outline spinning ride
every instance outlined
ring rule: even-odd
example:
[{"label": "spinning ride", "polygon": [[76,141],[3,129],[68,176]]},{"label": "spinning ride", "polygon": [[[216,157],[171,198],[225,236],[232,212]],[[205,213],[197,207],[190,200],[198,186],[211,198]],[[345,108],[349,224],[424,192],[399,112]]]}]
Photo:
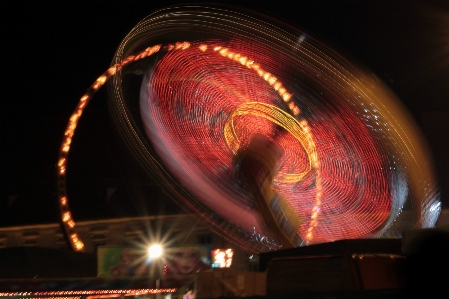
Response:
[{"label": "spinning ride", "polygon": [[[213,229],[248,251],[255,253],[284,248],[355,238],[398,237],[404,229],[432,227],[438,217],[440,205],[430,160],[417,128],[391,92],[378,80],[303,32],[263,15],[226,7],[178,6],[156,11],[143,20],[127,35],[118,48],[111,68],[96,81],[81,100],[70,120],[63,143],[58,167],[59,173],[61,213],[74,248],[79,251],[83,248],[69,210],[65,188],[65,168],[71,141],[78,119],[94,92],[110,78],[110,103],[117,126],[130,150],[149,173],[153,174],[179,204],[195,212],[211,224]],[[403,220],[403,210],[412,210],[412,218]]]}]

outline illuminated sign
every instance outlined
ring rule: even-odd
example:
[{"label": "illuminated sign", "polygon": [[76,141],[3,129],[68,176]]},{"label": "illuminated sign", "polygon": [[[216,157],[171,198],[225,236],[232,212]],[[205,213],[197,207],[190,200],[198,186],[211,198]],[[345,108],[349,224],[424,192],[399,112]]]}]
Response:
[{"label": "illuminated sign", "polygon": [[145,251],[130,247],[110,246],[101,246],[97,248],[98,266],[98,276],[129,276],[148,275],[149,273],[148,255]]},{"label": "illuminated sign", "polygon": [[212,267],[215,268],[228,268],[231,266],[232,262],[232,258],[234,253],[232,249],[216,249],[212,251]]}]

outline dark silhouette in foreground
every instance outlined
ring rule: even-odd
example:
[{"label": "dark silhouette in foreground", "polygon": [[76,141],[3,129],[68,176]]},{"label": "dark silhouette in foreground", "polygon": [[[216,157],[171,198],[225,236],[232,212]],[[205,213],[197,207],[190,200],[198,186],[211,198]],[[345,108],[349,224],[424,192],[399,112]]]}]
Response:
[{"label": "dark silhouette in foreground", "polygon": [[405,298],[414,298],[418,297],[427,298],[439,298],[443,294],[447,294],[449,287],[449,231],[439,230],[434,230],[416,240],[413,246],[413,252],[408,256],[405,268],[407,280],[407,284],[404,292]]}]

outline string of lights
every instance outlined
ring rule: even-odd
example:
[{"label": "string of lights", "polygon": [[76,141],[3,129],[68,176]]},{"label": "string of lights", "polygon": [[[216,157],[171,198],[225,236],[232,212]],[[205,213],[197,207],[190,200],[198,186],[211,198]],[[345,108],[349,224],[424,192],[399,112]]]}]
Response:
[{"label": "string of lights", "polygon": [[[173,293],[178,290],[175,288],[159,288],[157,289],[124,289],[102,290],[74,290],[54,291],[32,292],[4,292],[0,293],[0,297],[5,297],[18,296],[23,297],[30,296],[30,298],[36,298],[59,299],[77,299],[82,297],[75,295],[97,295],[95,296],[89,296],[89,298],[102,298],[101,295],[107,295],[116,294],[119,296],[123,295],[128,296],[134,296],[152,294]],[[40,296],[46,296],[44,297],[38,297]]]}]

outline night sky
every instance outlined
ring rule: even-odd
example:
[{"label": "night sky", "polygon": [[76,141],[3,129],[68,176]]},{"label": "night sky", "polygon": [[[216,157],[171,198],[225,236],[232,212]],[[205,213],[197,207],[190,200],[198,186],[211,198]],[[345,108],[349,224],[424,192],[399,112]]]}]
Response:
[{"label": "night sky", "polygon": [[[0,115],[1,127],[1,171],[0,226],[58,221],[55,166],[62,137],[68,118],[86,89],[109,67],[116,48],[124,36],[142,19],[156,9],[185,1],[2,1],[0,5],[2,36],[1,84],[2,90]],[[443,207],[449,207],[449,1],[272,1],[225,1],[262,12],[289,23],[326,43],[352,60],[367,68],[384,81],[398,96],[422,130],[432,153],[441,190]],[[145,200],[147,194],[164,197],[160,188],[146,175],[123,145],[109,117],[106,93],[103,89],[94,98],[83,116],[75,135],[68,167],[68,188],[75,219],[90,219],[114,216],[129,216],[143,210],[147,213],[159,213],[175,210],[171,204],[148,207]]]}]

